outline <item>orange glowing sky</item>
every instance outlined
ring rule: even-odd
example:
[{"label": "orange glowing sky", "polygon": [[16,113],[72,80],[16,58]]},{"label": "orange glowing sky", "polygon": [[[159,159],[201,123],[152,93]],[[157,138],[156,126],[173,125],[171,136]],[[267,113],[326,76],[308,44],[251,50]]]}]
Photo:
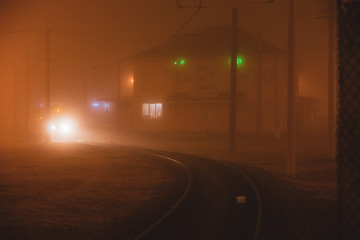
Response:
[{"label": "orange glowing sky", "polygon": [[[177,8],[177,0],[134,0],[130,1],[112,0],[0,0],[0,76],[7,89],[13,88],[7,79],[24,79],[28,68],[30,81],[36,83],[45,78],[46,38],[45,30],[47,25],[51,28],[50,39],[51,74],[54,87],[60,82],[74,82],[83,77],[94,78],[101,76],[101,80],[96,88],[102,94],[112,95],[106,92],[114,90],[101,83],[112,80],[118,73],[118,61],[147,49],[168,38],[176,32],[196,10],[195,8]],[[328,0],[304,0],[296,2],[296,59],[301,76],[300,95],[320,98],[323,104],[326,104],[327,93],[328,19],[319,17],[328,15]],[[228,0],[223,1],[213,0],[202,0],[203,9],[182,29],[181,33],[186,33],[210,26],[231,24],[231,6],[239,7],[239,27],[255,35],[261,32],[263,39],[276,45],[286,51],[288,22],[288,0],[276,0],[270,4],[265,4],[258,0],[246,0],[242,1]],[[181,3],[195,5],[200,1],[194,0],[182,0]],[[63,91],[76,91],[76,89],[67,89],[67,85],[62,84]],[[3,90],[3,99],[7,100],[7,91]],[[19,87],[24,84],[18,81]],[[35,88],[41,92],[41,87]]]}]

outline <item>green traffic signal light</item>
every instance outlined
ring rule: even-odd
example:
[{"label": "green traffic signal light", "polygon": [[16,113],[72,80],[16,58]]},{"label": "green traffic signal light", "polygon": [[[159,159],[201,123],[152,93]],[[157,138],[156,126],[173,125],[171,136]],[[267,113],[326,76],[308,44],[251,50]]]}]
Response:
[{"label": "green traffic signal light", "polygon": [[181,60],[176,60],[173,62],[175,66],[176,65],[184,65],[185,64],[185,60],[183,59],[179,59]]},{"label": "green traffic signal light", "polygon": [[[236,62],[237,62],[237,66],[242,65],[244,63],[244,59],[243,58],[238,56]],[[230,57],[229,62],[231,65],[231,59]]]}]

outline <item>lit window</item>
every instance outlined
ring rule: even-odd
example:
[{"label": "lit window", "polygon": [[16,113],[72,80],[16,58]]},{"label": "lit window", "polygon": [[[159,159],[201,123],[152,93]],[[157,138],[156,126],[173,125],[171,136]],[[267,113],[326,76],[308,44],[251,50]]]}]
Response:
[{"label": "lit window", "polygon": [[146,118],[160,118],[162,114],[162,103],[154,103],[148,104],[150,103],[144,103],[143,106],[143,117]]},{"label": "lit window", "polygon": [[149,117],[150,113],[149,109],[149,105],[150,104],[146,103],[144,104],[143,105],[143,116],[145,117]]},{"label": "lit window", "polygon": [[100,107],[100,103],[96,102],[93,102],[92,105],[92,107]]},{"label": "lit window", "polygon": [[156,111],[155,104],[150,104],[150,118],[156,118]]},{"label": "lit window", "polygon": [[162,113],[162,104],[161,103],[157,103],[156,105],[155,112],[155,117],[157,118],[161,117]]},{"label": "lit window", "polygon": [[110,108],[110,103],[104,103],[104,108]]}]

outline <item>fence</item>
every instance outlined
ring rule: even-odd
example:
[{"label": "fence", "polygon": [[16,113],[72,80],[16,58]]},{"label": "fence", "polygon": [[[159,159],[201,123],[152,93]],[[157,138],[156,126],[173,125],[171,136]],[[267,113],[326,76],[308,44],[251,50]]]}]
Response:
[{"label": "fence", "polygon": [[338,106],[338,129],[337,134],[338,142],[337,149],[338,177],[339,223],[339,239],[360,239],[360,0],[337,0],[338,18],[338,69],[339,73],[338,82],[339,89],[338,95],[339,99]]}]

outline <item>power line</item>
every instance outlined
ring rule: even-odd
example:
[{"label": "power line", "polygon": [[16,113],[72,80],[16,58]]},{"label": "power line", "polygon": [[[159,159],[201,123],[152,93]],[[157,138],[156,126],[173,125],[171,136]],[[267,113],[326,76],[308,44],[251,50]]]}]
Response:
[{"label": "power line", "polygon": [[[202,1],[200,0],[199,5],[195,7],[197,7],[197,9],[192,16],[181,25],[177,30],[170,38],[171,38],[177,35],[191,20],[198,14],[202,7]],[[185,6],[181,6],[179,5],[179,1],[177,0],[178,8],[185,8]],[[195,6],[190,6],[193,7]]]}]

